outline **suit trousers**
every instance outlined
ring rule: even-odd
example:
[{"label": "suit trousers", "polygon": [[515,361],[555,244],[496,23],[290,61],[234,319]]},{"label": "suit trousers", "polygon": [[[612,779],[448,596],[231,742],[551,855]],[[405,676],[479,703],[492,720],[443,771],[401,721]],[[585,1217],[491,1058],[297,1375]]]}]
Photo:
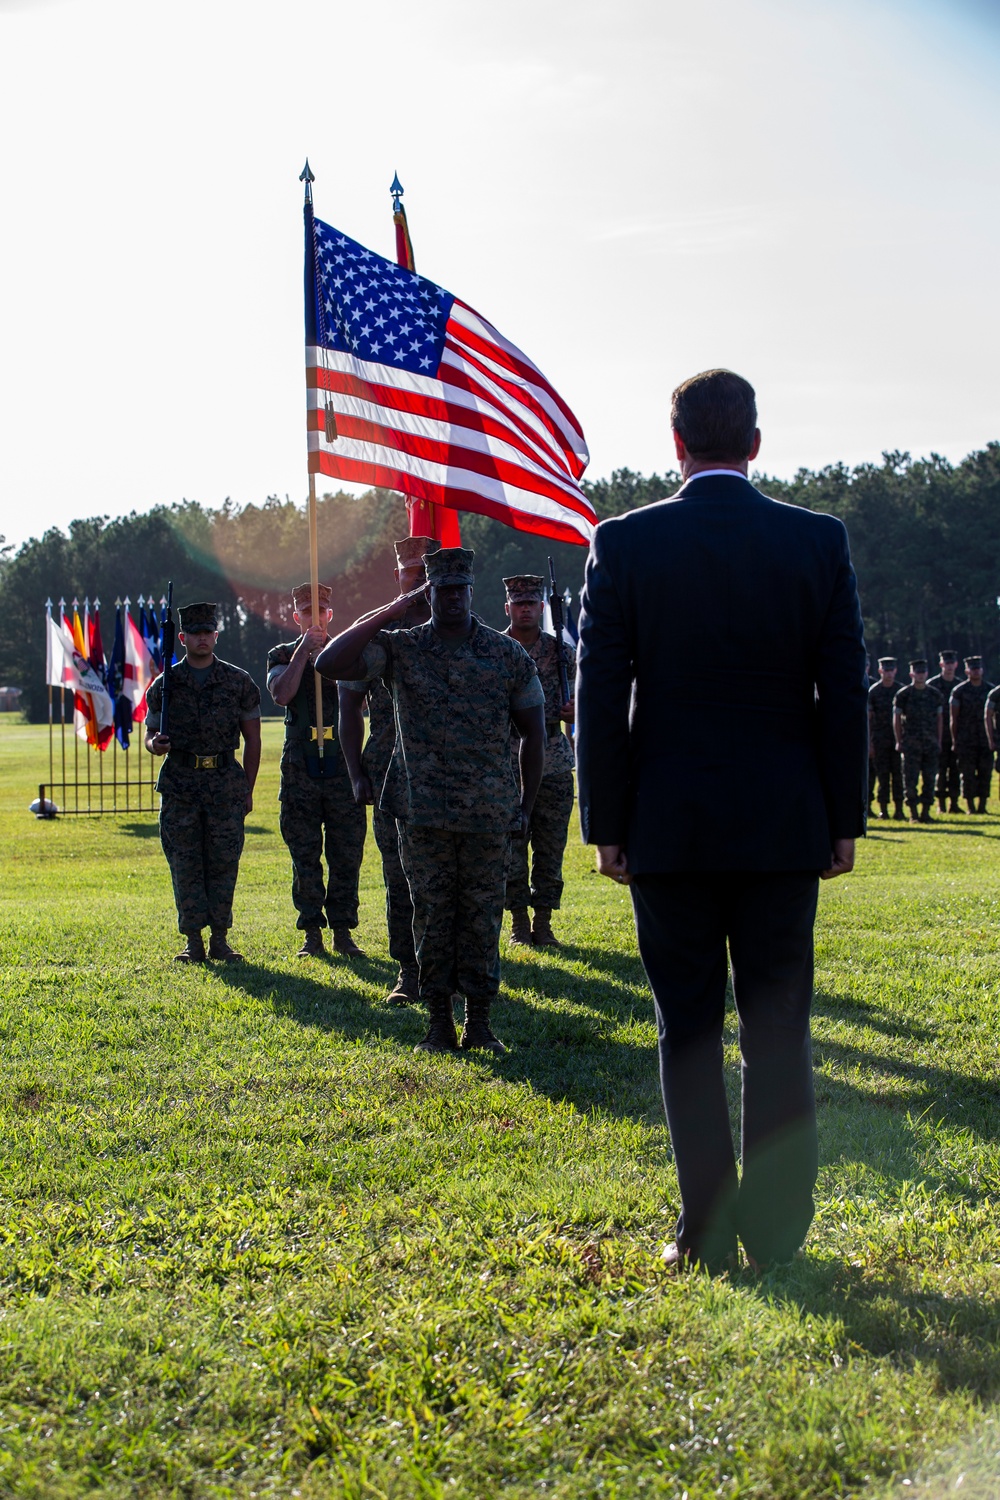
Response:
[{"label": "suit trousers", "polygon": [[[813,932],[819,880],[814,871],[639,874],[631,885],[640,953],[653,993],[657,1018],[661,1085],[680,1188],[681,1210],[675,1235],[680,1248],[711,1267],[721,1265],[739,1241],[758,1263],[788,1260],[802,1244],[814,1213],[812,1193],[819,1167],[809,1022],[813,979]],[[723,1070],[723,1030],[727,982],[727,943],[738,1019],[742,1088],[742,1172],[738,1178]]]}]

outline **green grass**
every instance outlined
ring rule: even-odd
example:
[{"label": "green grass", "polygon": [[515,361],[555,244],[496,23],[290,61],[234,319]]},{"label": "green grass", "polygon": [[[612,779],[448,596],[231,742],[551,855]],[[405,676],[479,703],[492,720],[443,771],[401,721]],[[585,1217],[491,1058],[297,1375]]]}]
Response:
[{"label": "green grass", "polygon": [[506,951],[497,1030],[513,1048],[508,1059],[413,1055],[422,1017],[379,1003],[391,979],[373,844],[363,870],[362,963],[299,961],[276,803],[277,725],[265,725],[265,761],[239,884],[234,934],[249,962],[189,971],[170,962],[178,946],[166,869],[151,818],[32,820],[26,809],[48,764],[44,731],[0,720],[0,1153],[0,1493],[28,1497],[527,1497],[800,1497],[922,1494],[992,1495],[1000,1461],[1000,1225],[1000,1005],[1000,818],[953,817],[928,830],[876,825],[853,876],[821,890],[815,1027],[822,1161],[817,1217],[802,1261],[765,1279],[668,1279],[657,1262],[678,1206],[656,1079],[655,1035],[625,892],[592,874],[590,852],[570,844],[562,953]]}]

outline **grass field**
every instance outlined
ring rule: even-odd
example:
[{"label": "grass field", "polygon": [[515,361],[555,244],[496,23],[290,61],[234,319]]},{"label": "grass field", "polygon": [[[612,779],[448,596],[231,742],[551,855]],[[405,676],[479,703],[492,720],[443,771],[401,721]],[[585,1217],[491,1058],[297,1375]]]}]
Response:
[{"label": "grass field", "polygon": [[656,1259],[676,1215],[676,1188],[658,1095],[655,1036],[625,892],[591,873],[591,853],[571,843],[561,952],[506,951],[497,1031],[513,1048],[508,1058],[413,1055],[423,1018],[379,1004],[391,978],[373,844],[363,869],[362,962],[296,960],[287,858],[277,833],[277,724],[265,726],[265,759],[238,889],[234,935],[248,962],[187,970],[170,962],[178,946],[166,867],[151,818],[33,820],[26,810],[48,763],[43,730],[0,720],[0,1023],[3,1039],[0,1142],[0,1494],[30,1497],[559,1497],[805,1497],[1000,1494],[1000,1149],[1000,817],[948,817],[927,830],[875,825],[854,875],[821,890],[815,1027],[822,1161],[816,1220],[802,1261],[768,1277],[668,1279]]}]

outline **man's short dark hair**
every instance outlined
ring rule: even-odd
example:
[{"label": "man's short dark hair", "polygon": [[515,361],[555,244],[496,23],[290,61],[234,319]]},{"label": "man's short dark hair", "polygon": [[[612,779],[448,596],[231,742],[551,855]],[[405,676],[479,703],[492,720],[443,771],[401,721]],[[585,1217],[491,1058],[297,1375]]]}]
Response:
[{"label": "man's short dark hair", "polygon": [[671,426],[678,433],[691,457],[699,460],[742,461],[747,458],[753,445],[757,419],[754,389],[746,380],[729,370],[714,369],[692,376],[674,390],[671,403]]}]

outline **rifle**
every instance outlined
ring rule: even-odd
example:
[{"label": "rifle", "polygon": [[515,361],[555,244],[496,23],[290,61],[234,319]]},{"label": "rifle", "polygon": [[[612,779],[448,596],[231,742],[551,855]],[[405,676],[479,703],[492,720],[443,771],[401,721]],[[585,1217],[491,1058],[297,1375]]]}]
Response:
[{"label": "rifle", "polygon": [[549,556],[548,562],[551,590],[549,601],[553,627],[557,644],[557,664],[562,705],[570,702],[570,693],[567,668],[567,652],[564,635],[564,619],[563,602],[557,587],[553,558]]},{"label": "rifle", "polygon": [[174,652],[174,639],[175,631],[172,610],[172,580],[168,584],[167,600],[161,616],[161,651],[163,662],[163,681],[159,733],[165,737],[169,737],[169,709],[171,677],[170,673]]}]

